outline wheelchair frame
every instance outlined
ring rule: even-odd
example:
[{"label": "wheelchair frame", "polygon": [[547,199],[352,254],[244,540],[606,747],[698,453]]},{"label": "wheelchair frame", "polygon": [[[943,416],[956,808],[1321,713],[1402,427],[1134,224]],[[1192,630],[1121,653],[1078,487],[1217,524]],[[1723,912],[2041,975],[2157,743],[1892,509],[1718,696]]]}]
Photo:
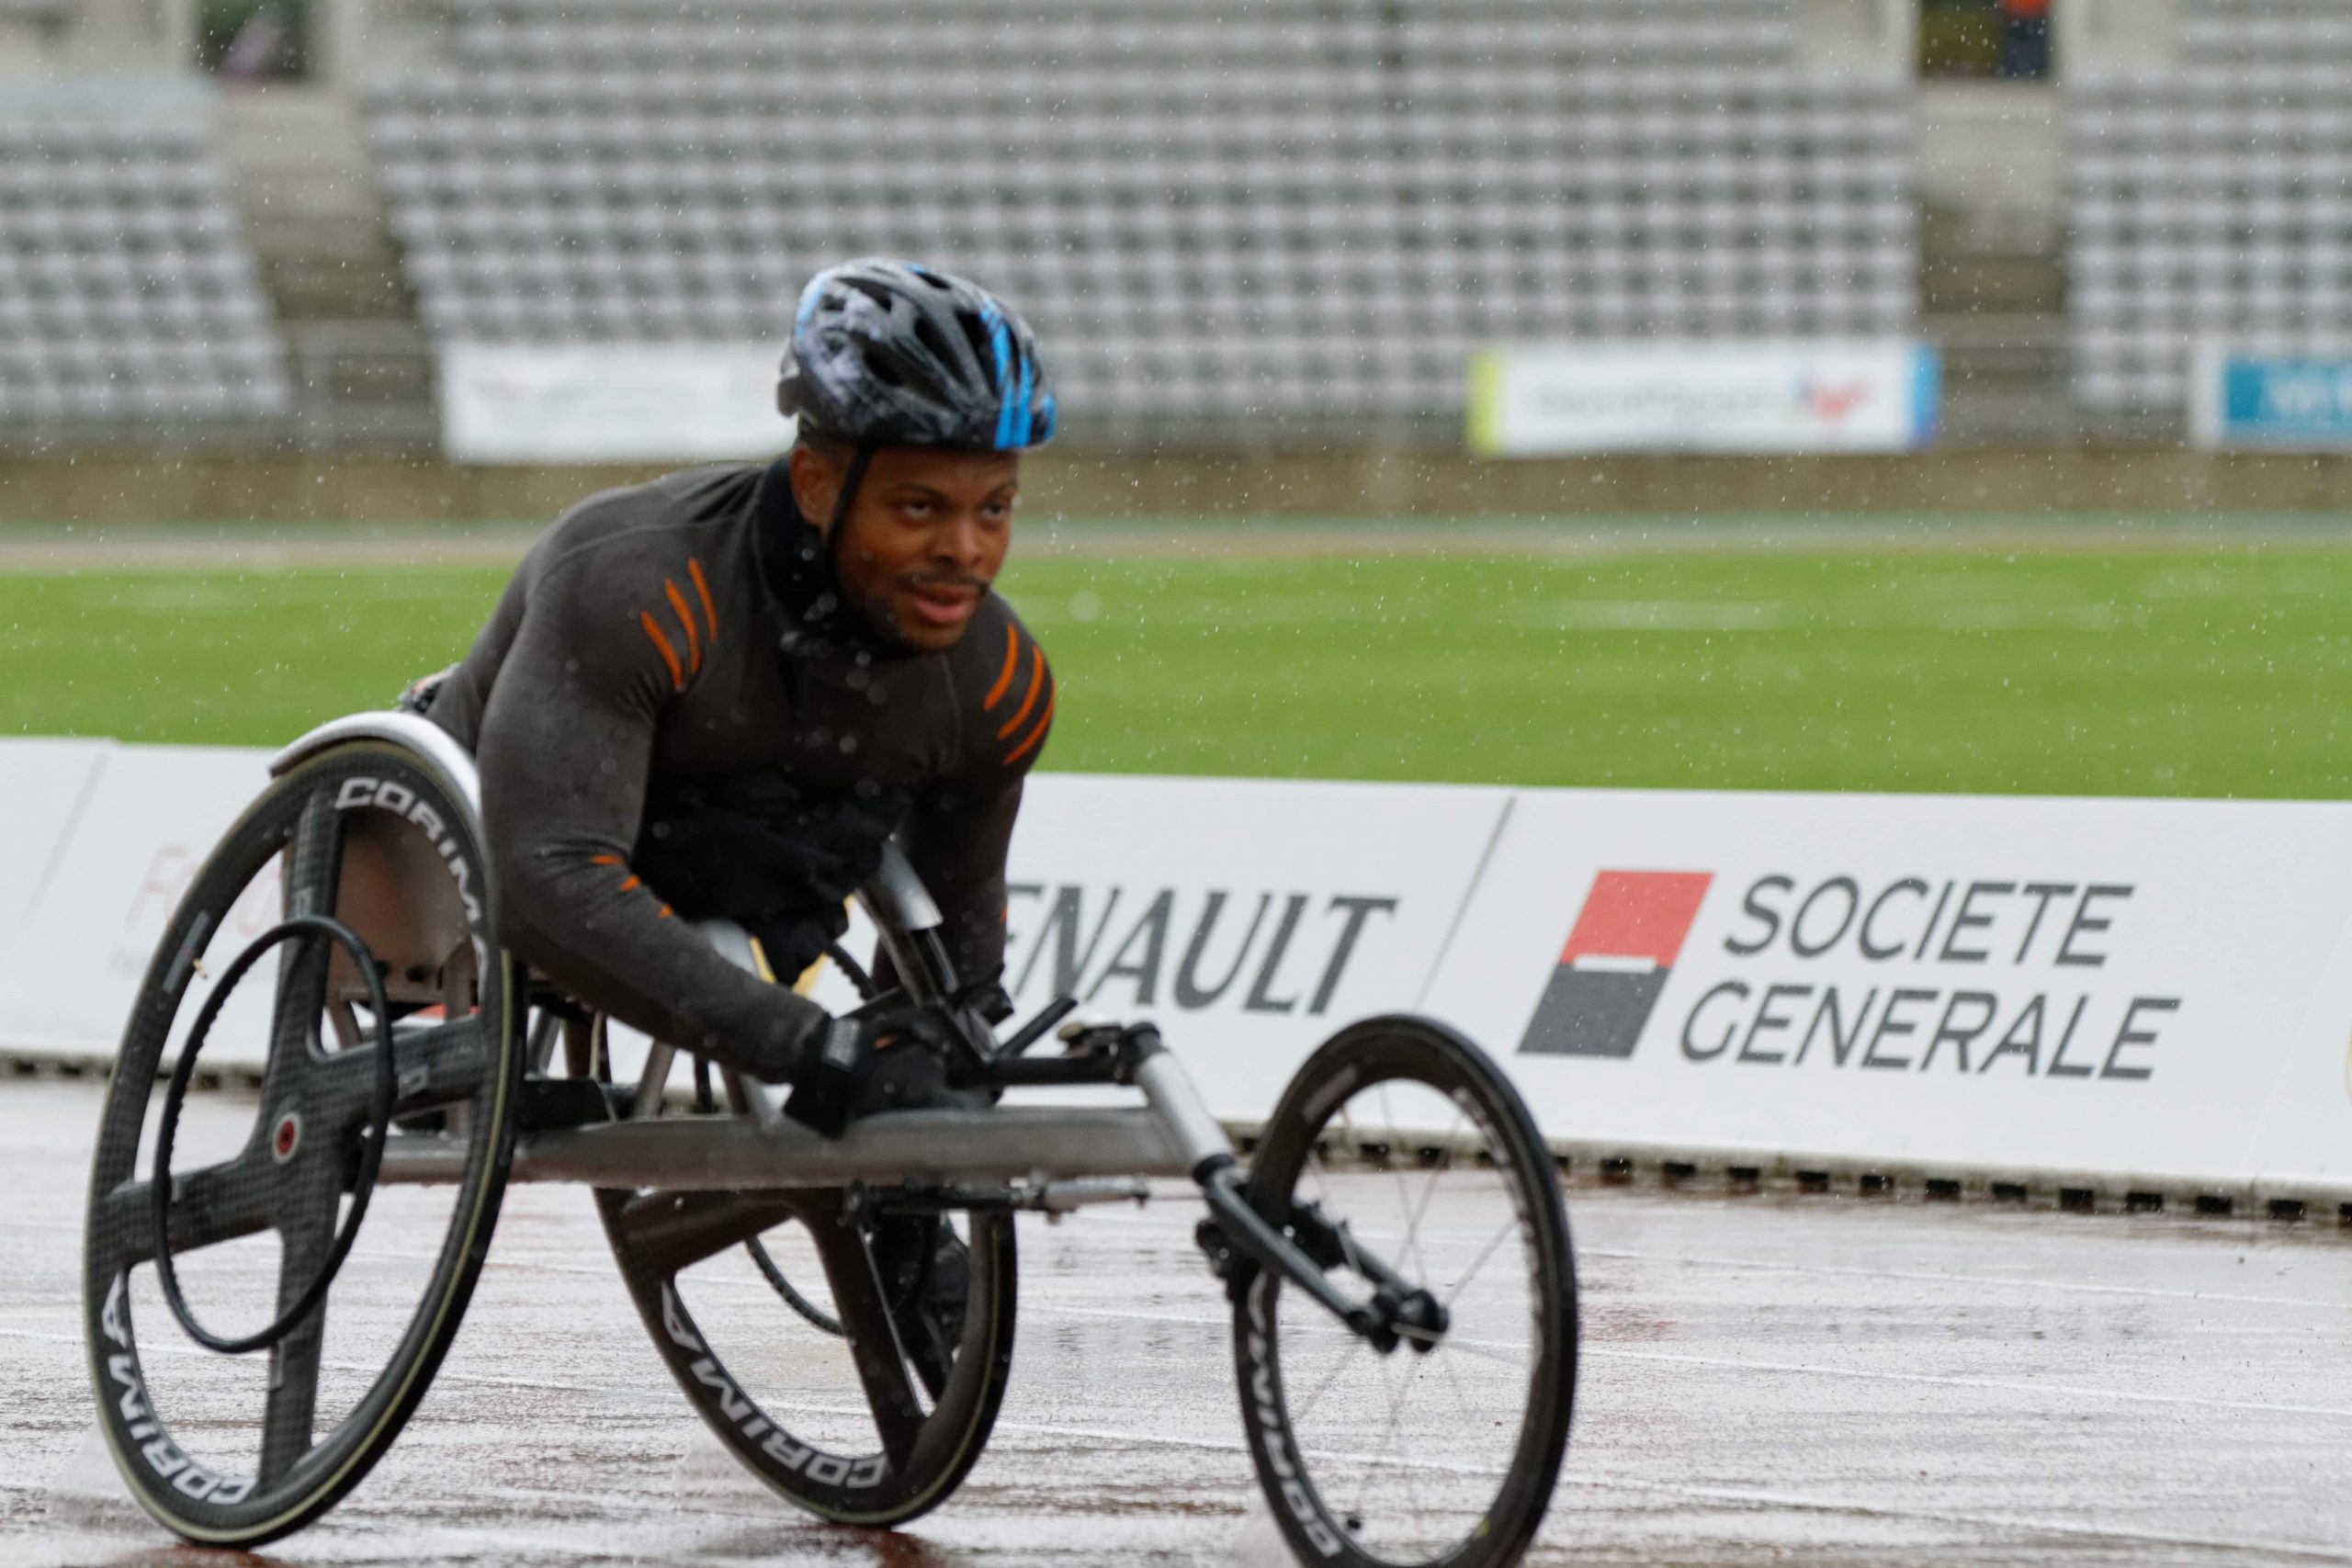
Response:
[{"label": "wheelchair frame", "polygon": [[[1004,1184],[1001,1202],[1049,1212],[1144,1196],[1141,1178],[1187,1176],[1196,1181],[1231,1250],[1293,1282],[1357,1334],[1374,1341],[1432,1337],[1421,1321],[1427,1295],[1375,1257],[1351,1247],[1351,1258],[1388,1289],[1371,1304],[1352,1303],[1329,1284],[1315,1257],[1251,1205],[1233,1145],[1149,1024],[1125,1029],[1107,1048],[1064,1059],[1024,1060],[1018,1054],[1069,1009],[1067,1001],[1041,1015],[999,1051],[965,1039],[967,1083],[981,1089],[1122,1084],[1143,1091],[1142,1109],[1000,1107],[976,1111],[915,1110],[874,1114],[831,1140],[784,1117],[757,1087],[729,1072],[729,1099],[751,1111],[651,1118],[675,1060],[675,1046],[656,1041],[641,1075],[632,1120],[516,1134],[507,1180],[693,1191],[741,1191],[835,1187],[865,1180],[947,1189],[971,1183]],[[916,1004],[940,1005],[955,979],[934,938],[942,915],[893,842],[877,874],[857,893]],[[273,777],[345,741],[380,740],[422,751],[462,788],[480,829],[480,780],[472,757],[452,737],[423,717],[393,712],[351,716],[314,728],[272,759]],[[389,1184],[454,1181],[468,1155],[461,1138],[439,1134],[429,1146],[405,1136],[385,1150],[377,1179]],[[480,972],[489,974],[501,955],[479,954]]]}]

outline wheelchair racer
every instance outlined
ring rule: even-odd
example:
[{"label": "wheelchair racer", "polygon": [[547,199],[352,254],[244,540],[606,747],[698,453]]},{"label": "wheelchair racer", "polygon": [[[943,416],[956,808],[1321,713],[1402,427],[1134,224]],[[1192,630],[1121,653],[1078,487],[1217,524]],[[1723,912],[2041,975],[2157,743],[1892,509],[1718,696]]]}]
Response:
[{"label": "wheelchair racer", "polygon": [[962,978],[990,988],[1002,963],[1006,851],[1027,773],[1047,739],[1057,694],[1044,653],[992,585],[1009,547],[1021,455],[1052,437],[1057,410],[1031,332],[1012,309],[971,282],[920,265],[863,260],[819,273],[799,299],[777,401],[798,423],[794,446],[776,462],[699,468],[588,498],[536,541],[468,654],[424,698],[424,712],[476,754],[503,939],[516,955],[589,1004],[638,1029],[769,1083],[794,1085],[787,1112],[830,1134],[860,1111],[929,1098],[939,1087],[931,1052],[886,1048],[911,1020],[834,1020],[814,1002],[730,964],[687,922],[713,915],[739,919],[761,942],[773,972],[788,982],[845,929],[844,898],[873,873],[894,831],[944,915],[943,937]]}]

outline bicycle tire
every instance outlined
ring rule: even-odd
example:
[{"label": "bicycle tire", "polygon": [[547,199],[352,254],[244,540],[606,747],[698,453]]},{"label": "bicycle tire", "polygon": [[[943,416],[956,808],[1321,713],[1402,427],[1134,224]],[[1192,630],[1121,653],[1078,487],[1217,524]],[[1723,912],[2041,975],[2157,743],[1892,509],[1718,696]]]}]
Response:
[{"label": "bicycle tire", "polygon": [[[623,1279],[657,1352],[711,1433],[755,1478],[795,1506],[832,1524],[885,1529],[909,1522],[948,1500],[983,1452],[1009,1382],[1017,1307],[1017,1253],[1012,1215],[1006,1212],[969,1213],[970,1287],[961,1336],[946,1377],[908,1451],[894,1464],[888,1452],[846,1452],[798,1436],[755,1397],[714,1348],[676,1285],[677,1277],[697,1260],[738,1249],[753,1260],[764,1296],[791,1309],[794,1320],[839,1343],[844,1338],[840,1288],[830,1261],[823,1271],[833,1294],[833,1314],[807,1311],[814,1303],[787,1303],[773,1288],[782,1273],[759,1242],[760,1232],[788,1221],[799,1224],[822,1252],[861,1230],[848,1194],[835,1188],[764,1193],[675,1193],[599,1189],[596,1202]],[[770,1224],[729,1229],[725,1247],[699,1250],[688,1263],[675,1264],[653,1245],[633,1245],[631,1216],[682,1213],[698,1203],[716,1213],[730,1203],[763,1204]]]},{"label": "bicycle tire", "polygon": [[[1357,1568],[1497,1568],[1517,1562],[1533,1538],[1549,1503],[1568,1438],[1576,1382],[1577,1303],[1571,1236],[1552,1162],[1524,1102],[1484,1052],[1455,1032],[1426,1019],[1389,1015],[1352,1024],[1317,1049],[1294,1077],[1266,1124],[1251,1162],[1252,1205],[1278,1226],[1290,1224],[1303,1171],[1320,1168],[1319,1145],[1351,1138],[1392,1161],[1397,1138],[1347,1123],[1336,1134],[1332,1127],[1363,1096],[1397,1084],[1417,1085],[1458,1107],[1481,1147],[1457,1168],[1486,1190],[1490,1169],[1515,1210],[1498,1234],[1518,1230],[1526,1259],[1532,1346],[1518,1431],[1490,1500],[1462,1512],[1472,1521],[1459,1538],[1396,1556],[1372,1546],[1362,1506],[1337,1506],[1326,1494],[1327,1474],[1363,1457],[1304,1442],[1283,1366],[1285,1310],[1331,1327],[1334,1338],[1376,1359],[1381,1353],[1346,1335],[1280,1277],[1241,1262],[1232,1282],[1238,1382],[1250,1450],[1276,1523],[1300,1561]],[[1401,1368],[1407,1379],[1422,1370],[1410,1348],[1364,1364]],[[1401,1457],[1390,1462],[1409,1491],[1419,1459]],[[1441,1145],[1432,1170],[1453,1170],[1455,1156]],[[1427,1356],[1437,1364],[1453,1347],[1442,1340]],[[1464,1285],[1484,1267],[1484,1258],[1466,1266]],[[1386,1410],[1393,1428],[1401,1417],[1394,1397]]]},{"label": "bicycle tire", "polygon": [[[356,1486],[392,1443],[425,1393],[463,1317],[494,1229],[512,1152],[514,1099],[524,1057],[514,1029],[518,976],[496,948],[486,858],[457,785],[411,751],[387,742],[356,740],[334,747],[274,780],[230,829],[189,884],[142,982],[113,1072],[94,1159],[85,1242],[85,1321],[91,1380],[107,1443],[131,1495],[153,1518],[184,1540],[202,1545],[251,1548],[282,1537],[314,1520]],[[312,1405],[282,1413],[265,1404],[260,1457],[251,1476],[220,1474],[187,1453],[152,1398],[130,1313],[130,1276],[152,1241],[151,1191],[137,1166],[144,1118],[174,1021],[211,938],[226,926],[232,906],[283,851],[300,887],[323,887],[332,906],[342,854],[345,814],[363,807],[430,812],[440,840],[434,846],[473,897],[458,900],[478,976],[471,1046],[434,1060],[407,1102],[465,1108],[473,1126],[439,1248],[393,1352],[341,1422],[322,1437],[311,1429]],[[242,1163],[263,1145],[297,1064],[274,1029],[261,1105],[245,1154],[219,1168],[218,1194],[241,1205],[254,1203],[266,1173]],[[331,1300],[271,1353],[275,1391],[280,1367],[309,1368],[308,1402],[316,1400],[318,1349],[300,1348],[322,1330]],[[308,1145],[296,1144],[324,1163],[335,1145],[322,1134]],[[338,1190],[313,1193],[331,1214],[341,1195]],[[303,1062],[323,1060],[314,1038]]]}]

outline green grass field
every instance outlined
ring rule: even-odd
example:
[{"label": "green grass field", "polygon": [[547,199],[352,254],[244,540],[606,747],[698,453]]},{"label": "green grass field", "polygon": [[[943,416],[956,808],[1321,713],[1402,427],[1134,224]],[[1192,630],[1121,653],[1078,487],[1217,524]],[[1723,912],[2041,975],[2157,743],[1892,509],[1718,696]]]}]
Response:
[{"label": "green grass field", "polygon": [[[2352,553],[2296,547],[2231,549],[2151,547],[2014,554],[1948,548],[1874,555],[1704,551],[1575,558],[1530,555],[1183,558],[1090,555],[1017,560],[1003,585],[1048,649],[1064,685],[1047,769],[1594,785],[2331,797],[2352,788],[2344,713],[2352,700]],[[432,567],[0,575],[0,734],[107,735],[141,741],[272,745],[334,714],[384,704],[406,678],[461,653],[504,580],[503,569]]]}]

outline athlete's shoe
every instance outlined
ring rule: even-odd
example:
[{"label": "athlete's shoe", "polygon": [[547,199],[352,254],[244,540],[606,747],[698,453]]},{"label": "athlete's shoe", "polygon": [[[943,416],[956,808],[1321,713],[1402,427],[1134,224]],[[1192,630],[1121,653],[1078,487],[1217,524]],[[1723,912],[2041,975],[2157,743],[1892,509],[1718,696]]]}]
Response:
[{"label": "athlete's shoe", "polygon": [[944,1387],[962,1332],[970,1283],[969,1249],[943,1219],[929,1215],[889,1215],[877,1220],[871,1239],[873,1257],[901,1345],[932,1397],[937,1400]]}]

